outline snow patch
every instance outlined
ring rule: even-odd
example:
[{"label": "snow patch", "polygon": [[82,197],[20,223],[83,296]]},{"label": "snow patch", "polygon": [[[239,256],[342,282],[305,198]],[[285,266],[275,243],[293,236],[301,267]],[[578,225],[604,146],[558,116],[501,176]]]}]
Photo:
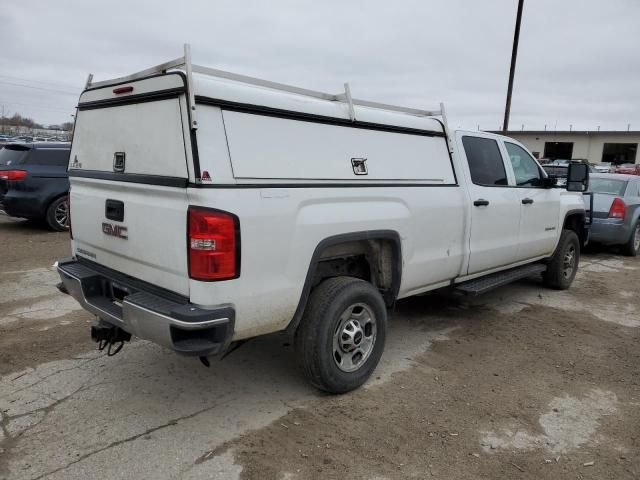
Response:
[{"label": "snow patch", "polygon": [[486,453],[496,449],[531,450],[543,447],[554,453],[567,453],[575,450],[592,440],[599,426],[599,422],[602,417],[616,412],[618,401],[615,393],[595,389],[586,393],[582,399],[566,395],[562,397],[555,398],[549,405],[550,410],[539,417],[539,423],[545,434],[533,434],[513,424],[501,429],[500,432],[490,431],[482,431],[481,444]]}]

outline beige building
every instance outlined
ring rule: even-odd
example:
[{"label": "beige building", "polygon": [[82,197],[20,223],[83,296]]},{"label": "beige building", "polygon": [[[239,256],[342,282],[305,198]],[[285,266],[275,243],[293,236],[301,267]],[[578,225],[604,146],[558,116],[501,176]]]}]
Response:
[{"label": "beige building", "polygon": [[611,162],[616,164],[627,163],[640,163],[640,159],[637,154],[638,146],[640,142],[640,131],[509,131],[506,135],[521,142],[538,158],[567,159],[587,159],[590,163]]}]

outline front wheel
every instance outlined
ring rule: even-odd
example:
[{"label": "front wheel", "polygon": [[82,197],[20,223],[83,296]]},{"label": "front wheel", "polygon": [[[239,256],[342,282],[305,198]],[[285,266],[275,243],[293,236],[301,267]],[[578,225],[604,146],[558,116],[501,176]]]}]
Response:
[{"label": "front wheel", "polygon": [[47,210],[45,219],[48,226],[55,231],[65,231],[69,229],[68,220],[68,200],[66,195],[58,198],[51,203]]},{"label": "front wheel", "polygon": [[624,255],[636,257],[640,250],[640,220],[632,227],[632,232],[630,238],[627,243],[622,246],[622,252]]},{"label": "front wheel", "polygon": [[312,384],[322,390],[333,394],[345,393],[361,386],[369,377],[377,366],[383,351],[386,337],[387,314],[385,304],[379,291],[370,283],[353,277],[335,277],[323,281],[312,293],[296,335],[296,348],[306,375]]},{"label": "front wheel", "polygon": [[580,257],[580,242],[576,233],[571,230],[563,230],[558,245],[554,254],[548,264],[546,272],[543,275],[543,279],[546,286],[560,290],[565,290],[570,287],[576,275]]}]

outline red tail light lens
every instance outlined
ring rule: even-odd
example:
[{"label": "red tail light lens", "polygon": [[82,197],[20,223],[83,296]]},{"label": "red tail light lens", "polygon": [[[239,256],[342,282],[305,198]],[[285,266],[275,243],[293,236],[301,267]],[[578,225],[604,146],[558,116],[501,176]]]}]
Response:
[{"label": "red tail light lens", "polygon": [[190,279],[206,281],[231,279],[239,277],[239,226],[237,217],[229,213],[197,207],[190,207],[188,211],[188,237],[189,269]]},{"label": "red tail light lens", "polygon": [[609,214],[609,218],[621,219],[625,219],[626,209],[626,205],[624,201],[620,198],[616,197],[613,202],[610,209]]},{"label": "red tail light lens", "polygon": [[113,93],[117,95],[126,93],[130,93],[134,90],[133,86],[123,86],[125,87],[120,87],[113,89]]},{"label": "red tail light lens", "polygon": [[6,170],[4,171],[0,171],[0,180],[13,181],[19,181],[24,180],[27,176],[28,172],[23,170]]}]

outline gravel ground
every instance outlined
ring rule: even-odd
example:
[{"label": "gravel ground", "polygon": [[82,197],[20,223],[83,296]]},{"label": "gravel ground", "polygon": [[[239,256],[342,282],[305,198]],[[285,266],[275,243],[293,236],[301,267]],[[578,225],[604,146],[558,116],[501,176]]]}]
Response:
[{"label": "gravel ground", "polygon": [[537,279],[526,280],[471,300],[436,294],[401,301],[393,317],[386,350],[375,377],[365,387],[344,396],[325,396],[305,384],[286,338],[276,334],[254,340],[207,370],[197,360],[179,357],[143,340],[130,343],[117,357],[108,358],[95,351],[88,332],[93,318],[56,290],[53,262],[68,255],[68,235],[48,232],[36,224],[0,217],[0,244],[2,248],[0,315],[0,479],[166,478],[329,479],[355,478],[396,479],[414,478],[473,479],[519,478],[640,479],[640,261],[604,250],[584,255],[575,285],[567,292],[545,290]]}]

